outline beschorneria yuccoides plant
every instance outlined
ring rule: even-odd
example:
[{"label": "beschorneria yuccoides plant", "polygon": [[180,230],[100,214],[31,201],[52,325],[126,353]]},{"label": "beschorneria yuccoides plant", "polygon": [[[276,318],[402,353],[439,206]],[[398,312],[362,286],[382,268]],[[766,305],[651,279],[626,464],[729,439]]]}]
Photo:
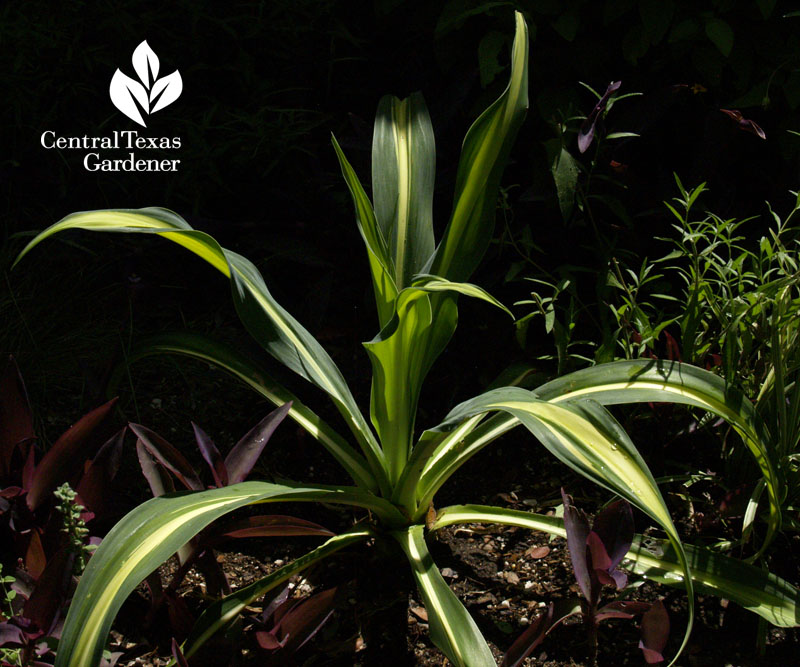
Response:
[{"label": "beschorneria yuccoides plant", "polygon": [[458,295],[478,298],[499,306],[484,290],[466,282],[478,264],[493,233],[496,198],[502,171],[527,108],[528,34],[522,14],[517,13],[509,81],[504,93],[473,123],[463,143],[451,216],[441,239],[435,244],[432,220],[434,140],[430,117],[419,93],[405,100],[385,96],[379,104],[373,143],[372,201],[334,139],[334,146],[355,205],[357,222],[366,247],[380,333],[364,345],[374,368],[368,421],[335,363],[308,331],[274,299],[254,265],[170,211],[157,208],[73,213],[35,237],[19,257],[56,232],[72,228],[156,234],[183,246],[211,264],[230,280],[238,315],[255,339],[276,359],[329,395],[350,430],[348,439],[242,354],[194,334],[160,336],[134,354],[178,353],[209,361],[237,376],[277,406],[292,401],[289,416],[316,438],[352,478],[353,485],[327,486],[249,481],[221,488],[155,498],[134,509],[112,529],[90,561],[71,605],[58,652],[58,667],[92,667],[99,661],[112,620],[127,595],[153,570],[216,518],[248,504],[283,501],[338,503],[368,509],[372,517],[258,581],[209,606],[182,647],[187,658],[250,603],[296,573],[344,547],[371,537],[391,536],[407,556],[427,610],[431,637],[454,665],[493,666],[493,656],[477,625],[436,569],[426,546],[425,531],[463,522],[507,523],[564,536],[563,522],[550,517],[486,506],[457,506],[431,511],[435,493],[464,463],[508,430],[523,424],[554,456],[592,481],[620,495],[661,525],[668,539],[652,542],[636,537],[621,565],[666,583],[685,587],[689,594],[689,619],[682,651],[693,619],[695,584],[738,601],[778,625],[795,624],[797,592],[792,586],[755,568],[701,549],[682,546],[656,482],[632,442],[605,406],[625,402],[675,401],[705,409],[729,420],[750,446],[767,482],[773,532],[779,518],[779,505],[773,493],[774,465],[765,432],[749,404],[710,373],[682,365],[632,361],[599,366],[552,381],[532,392],[511,386],[493,390],[457,405],[438,426],[416,434],[415,418],[422,381],[456,329]]}]

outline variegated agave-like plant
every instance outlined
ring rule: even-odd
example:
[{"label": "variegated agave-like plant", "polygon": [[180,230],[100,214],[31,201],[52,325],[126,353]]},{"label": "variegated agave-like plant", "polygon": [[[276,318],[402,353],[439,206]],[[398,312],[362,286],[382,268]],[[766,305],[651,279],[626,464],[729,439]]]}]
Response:
[{"label": "variegated agave-like plant", "polygon": [[[676,363],[632,361],[599,366],[555,380],[532,392],[514,386],[493,390],[456,406],[438,426],[415,437],[415,417],[422,381],[456,329],[458,295],[471,296],[501,305],[478,287],[465,282],[476,268],[493,232],[496,198],[503,167],[527,108],[528,36],[524,18],[517,12],[509,83],[504,93],[475,122],[464,139],[451,218],[440,241],[435,245],[432,216],[435,144],[429,116],[420,94],[403,100],[385,96],[379,104],[374,134],[372,202],[334,139],[334,146],[356,208],[357,222],[367,249],[380,333],[365,345],[373,370],[369,425],[336,365],[318,342],[273,298],[255,266],[165,209],[95,211],[72,214],[35,237],[20,256],[54,233],[71,228],[156,234],[185,247],[208,262],[230,280],[233,298],[244,325],[271,355],[330,396],[350,429],[350,441],[238,353],[193,336],[166,336],[141,353],[171,352],[204,359],[230,371],[277,405],[293,401],[289,416],[318,440],[352,477],[353,486],[325,486],[248,481],[223,488],[157,497],[134,509],[111,530],[87,566],[71,605],[58,651],[57,666],[89,667],[98,663],[113,618],[128,594],[153,570],[216,518],[248,504],[284,501],[339,503],[368,509],[384,535],[392,535],[407,556],[428,612],[431,638],[455,665],[493,666],[493,657],[478,627],[432,563],[424,532],[459,522],[505,523],[565,535],[560,519],[493,507],[457,506],[430,512],[436,491],[470,458],[512,428],[523,425],[556,457],[587,478],[623,497],[658,522],[668,537],[661,541],[636,538],[622,566],[688,590],[691,628],[694,586],[734,599],[777,625],[797,623],[797,591],[789,584],[748,565],[704,550],[682,546],[657,484],[632,442],[605,406],[629,402],[672,401],[697,406],[727,419],[743,436],[756,457],[770,490],[771,531],[779,520],[779,502],[773,491],[776,472],[768,440],[750,404],[710,373]],[[379,534],[367,522],[331,539],[303,557],[209,607],[182,648],[190,657],[210,635],[229,623],[245,606],[295,573],[346,546]]]}]

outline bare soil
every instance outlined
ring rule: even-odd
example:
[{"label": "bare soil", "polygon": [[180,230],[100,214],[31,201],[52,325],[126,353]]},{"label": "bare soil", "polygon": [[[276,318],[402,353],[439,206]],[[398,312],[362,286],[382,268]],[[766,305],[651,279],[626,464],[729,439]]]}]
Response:
[{"label": "bare soil", "polygon": [[[387,541],[367,544],[341,553],[293,580],[293,596],[337,586],[336,611],[311,642],[294,655],[266,654],[247,633],[248,621],[243,621],[233,642],[216,639],[190,661],[191,666],[254,665],[304,665],[337,666],[408,665],[442,666],[450,663],[429,639],[427,615],[402,554]],[[446,581],[476,620],[499,663],[511,643],[553,601],[578,595],[564,540],[512,527],[492,525],[466,525],[447,528],[427,537],[430,550]],[[566,486],[586,508],[597,507],[603,498],[556,463],[514,447],[487,452],[465,467],[441,493],[440,506],[466,501],[547,512],[558,502],[559,487]],[[710,596],[697,596],[698,612],[690,643],[678,664],[693,667],[780,665],[796,664],[800,632],[769,627],[764,655],[756,651],[758,617],[725,600]],[[147,627],[141,623],[149,608],[147,588],[142,585],[126,604],[115,623],[112,651],[122,651],[119,666],[167,665],[172,635],[169,615],[164,609]],[[317,544],[310,537],[290,540],[240,540],[216,554],[234,590],[262,576]],[[580,617],[572,618],[554,630],[525,663],[545,667],[590,667],[592,663]],[[643,664],[636,621],[616,620],[600,625],[598,666]],[[666,655],[675,655],[686,625],[686,594],[646,581],[635,590],[634,599],[663,599],[670,614],[671,634]],[[355,515],[333,509],[297,505],[275,508],[278,513],[294,513],[338,530],[352,524]],[[772,561],[773,570],[796,583],[799,541],[789,540]],[[192,570],[179,590],[192,614],[206,603],[203,577]],[[165,586],[177,565],[172,560],[160,569]],[[683,517],[682,531],[691,531],[690,517]],[[262,608],[260,602],[252,608],[253,617]],[[607,588],[609,601],[615,592]]]}]

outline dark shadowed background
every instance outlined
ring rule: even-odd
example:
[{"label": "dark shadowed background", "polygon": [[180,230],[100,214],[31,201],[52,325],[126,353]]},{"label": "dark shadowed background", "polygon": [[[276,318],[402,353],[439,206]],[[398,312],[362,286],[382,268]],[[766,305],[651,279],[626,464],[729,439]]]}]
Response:
[{"label": "dark shadowed background", "polygon": [[[0,6],[0,70],[2,78],[0,188],[3,239],[0,309],[0,350],[17,356],[39,419],[67,423],[100,400],[108,373],[137,338],[151,332],[189,327],[247,347],[250,343],[236,321],[226,283],[194,257],[159,240],[79,233],[48,240],[11,272],[10,265],[32,230],[41,230],[73,210],[164,205],[254,261],[281,302],[325,344],[356,385],[355,392],[366,403],[369,365],[358,343],[376,334],[363,250],[330,141],[332,131],[368,187],[372,118],[380,96],[422,91],[430,109],[437,141],[436,229],[446,225],[460,143],[471,121],[504,87],[514,8],[525,12],[531,31],[531,108],[504,179],[504,204],[495,242],[475,280],[508,304],[526,295],[526,286],[508,270],[516,258],[512,241],[526,239],[542,249],[537,262],[551,268],[566,263],[600,267],[613,252],[653,253],[653,237],[669,228],[663,201],[675,195],[673,172],[689,187],[706,180],[711,190],[705,204],[721,216],[743,217],[764,212],[767,199],[781,212],[789,206],[788,190],[797,188],[800,117],[800,19],[786,2],[651,0],[472,2],[301,0],[148,3],[27,0]],[[596,100],[580,81],[602,93],[611,80],[623,81],[620,92],[641,92],[609,116],[610,129],[641,135],[610,143],[595,158],[595,172],[611,181],[608,206],[595,208],[593,235],[579,210],[564,220],[551,170],[558,121],[590,112]],[[122,391],[125,414],[186,429],[196,412],[211,411],[213,420],[251,423],[264,407],[223,380],[208,381],[204,368],[162,362],[132,375]],[[511,321],[467,302],[462,307],[463,334],[441,361],[443,384],[427,388],[448,403],[486,385],[507,363],[530,354],[516,343]],[[46,129],[63,136],[101,136],[134,128],[146,136],[181,136],[182,147],[164,154],[182,160],[178,173],[89,173],[82,166],[83,151],[43,150],[39,138]],[[163,74],[179,69],[184,83],[182,96],[139,128],[111,105],[107,87],[116,68],[132,74],[131,53],[144,38],[159,56]],[[765,140],[746,130],[719,109],[735,109],[764,129]],[[577,155],[574,133],[564,144]],[[489,352],[475,355],[472,350],[487,342]],[[211,406],[222,394],[226,405]]]}]

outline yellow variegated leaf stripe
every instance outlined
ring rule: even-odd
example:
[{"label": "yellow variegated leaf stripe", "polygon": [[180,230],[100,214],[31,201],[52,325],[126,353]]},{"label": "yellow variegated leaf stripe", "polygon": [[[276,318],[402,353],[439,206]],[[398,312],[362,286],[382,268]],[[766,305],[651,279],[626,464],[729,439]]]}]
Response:
[{"label": "yellow variegated leaf stripe", "polygon": [[126,515],[108,534],[91,559],[80,581],[67,617],[59,647],[56,663],[57,667],[94,667],[98,663],[114,616],[126,598],[146,576],[215,519],[240,507],[254,503],[288,501],[317,501],[345,504],[368,508],[390,525],[401,525],[406,521],[393,506],[373,495],[355,488],[276,485],[264,482],[244,482],[236,485],[205,491],[165,495],[149,500]]},{"label": "yellow variegated leaf stripe", "polygon": [[17,262],[42,240],[60,231],[73,228],[112,232],[144,232],[157,234],[189,249],[230,278],[236,306],[242,321],[251,333],[273,356],[303,377],[315,384],[329,394],[356,437],[367,459],[373,476],[385,494],[389,495],[384,454],[357,405],[344,379],[333,361],[317,341],[284,309],[273,298],[256,268],[249,260],[235,253],[224,249],[209,235],[192,229],[190,225],[178,215],[165,209],[148,208],[139,210],[97,211],[72,214],[45,230],[30,242],[18,257]]},{"label": "yellow variegated leaf stripe", "polygon": [[516,12],[516,29],[512,52],[511,74],[509,84],[503,94],[474,123],[464,140],[457,176],[454,206],[450,221],[433,259],[431,273],[456,281],[466,280],[480,261],[493,231],[497,190],[505,163],[528,106],[528,35],[527,26],[521,13]]},{"label": "yellow variegated leaf stripe", "polygon": [[391,117],[397,167],[397,201],[396,205],[397,215],[392,227],[395,235],[395,283],[402,288],[405,270],[411,211],[412,180],[411,169],[412,158],[411,151],[411,141],[410,104],[408,98],[402,101],[395,98],[392,102]]},{"label": "yellow variegated leaf stripe", "polygon": [[453,664],[459,667],[487,667],[496,664],[487,644],[474,621],[444,580],[432,559],[424,540],[424,525],[414,525],[404,530],[391,533],[399,543],[409,560],[427,612],[431,638]]},{"label": "yellow variegated leaf stripe", "polygon": [[482,288],[474,284],[454,282],[437,276],[426,274],[420,274],[415,277],[413,288],[429,292],[451,292],[482,300],[499,308],[513,318],[513,313],[506,307]]},{"label": "yellow variegated leaf stripe", "polygon": [[454,452],[466,435],[473,431],[483,418],[483,415],[477,415],[461,423],[452,431],[446,433],[426,431],[414,447],[408,462],[396,487],[391,501],[403,507],[412,515],[417,522],[424,519],[433,496],[433,492],[421,512],[417,510],[422,506],[418,501],[424,494],[422,490],[433,484],[429,482],[427,486],[420,484],[420,480],[424,472],[439,462],[439,452]]},{"label": "yellow variegated leaf stripe", "polygon": [[[141,341],[130,353],[126,359],[129,364],[148,356],[163,354],[178,354],[207,362],[229,373],[252,388],[262,396],[277,406],[292,402],[288,416],[323,445],[345,469],[359,486],[374,492],[378,490],[365,461],[331,426],[305,405],[291,392],[277,383],[250,359],[242,355],[235,349],[196,333],[182,332],[155,336]],[[112,379],[108,384],[115,387],[118,383],[118,379]]]},{"label": "yellow variegated leaf stripe", "polygon": [[[507,387],[487,392],[456,407],[436,430],[445,431],[476,415],[496,411],[508,413],[525,425],[551,453],[588,479],[615,492],[654,518],[664,529],[674,545],[684,570],[689,598],[689,622],[682,647],[686,645],[694,614],[694,601],[688,568],[678,535],[657,485],[645,463],[622,428],[602,406],[590,400],[559,405],[539,400],[534,393],[519,388]],[[502,423],[492,425],[487,423],[481,427],[503,431],[506,425]],[[428,476],[433,476],[438,468],[435,464]],[[488,434],[484,432],[481,436],[486,439]]]},{"label": "yellow variegated leaf stripe", "polygon": [[414,274],[419,273],[434,251],[432,206],[435,171],[435,144],[433,130],[428,112],[421,94],[415,93],[403,100],[387,94],[378,104],[373,136],[372,163],[373,200],[376,219],[387,241],[395,269],[394,280],[399,290],[408,287]]},{"label": "yellow variegated leaf stripe", "polygon": [[390,320],[394,311],[394,303],[398,290],[394,277],[395,271],[394,264],[385,238],[377,222],[373,208],[354,170],[346,158],[336,139],[332,136],[332,142],[355,207],[358,227],[366,247],[379,320],[379,325],[382,329]]},{"label": "yellow variegated leaf stripe", "polygon": [[456,326],[457,312],[455,301],[445,295],[430,295],[418,288],[407,288],[398,295],[394,317],[373,341],[364,344],[372,365],[373,373],[371,392],[371,416],[386,455],[390,482],[395,485],[407,462],[413,434],[417,404],[422,383],[432,364],[447,344]]},{"label": "yellow variegated leaf stripe", "polygon": [[418,489],[419,508],[421,510],[429,505],[434,495],[445,481],[465,462],[497,438],[520,424],[519,420],[511,414],[495,414],[481,424],[467,430],[462,436],[450,438],[439,447],[431,458],[430,464],[425,467]]},{"label": "yellow variegated leaf stripe", "polygon": [[535,391],[540,398],[554,402],[590,399],[606,405],[640,402],[673,402],[695,406],[722,417],[732,425],[741,436],[755,458],[766,482],[770,503],[770,515],[767,535],[754,559],[762,554],[779,528],[781,519],[780,479],[771,437],[750,401],[733,387],[726,385],[723,379],[703,369],[678,362],[643,360],[634,360],[609,363],[582,370],[549,382]]},{"label": "yellow variegated leaf stripe", "polygon": [[[800,625],[800,592],[794,585],[760,568],[704,548],[690,545],[684,545],[693,580],[701,591],[732,600],[776,625],[782,627],[794,627]],[[566,533],[562,519],[533,513],[481,505],[460,505],[441,509],[431,527],[433,531],[451,525],[470,523],[493,523],[516,526],[546,532],[564,538]],[[683,589],[682,569],[670,543],[665,540],[637,535],[621,566],[654,580]]]},{"label": "yellow variegated leaf stripe", "polygon": [[561,458],[570,460],[571,464],[582,472],[591,471],[599,478],[599,482],[629,499],[677,536],[670,515],[659,490],[640,457],[633,456],[620,440],[613,439],[584,416],[558,405],[545,402],[529,402],[508,401],[486,406],[491,410],[503,410],[515,415],[528,427],[529,421],[524,417],[528,415],[540,421],[558,441],[561,448],[557,455]]},{"label": "yellow variegated leaf stripe", "polygon": [[189,233],[170,239],[204,259],[227,277],[231,276],[227,261],[219,251],[219,247],[212,237],[194,230],[178,215],[169,210],[154,207],[140,209],[78,212],[67,216],[47,229],[27,244],[15,261],[14,266],[36,245],[42,240],[60,231],[73,228],[78,228],[95,231],[112,231],[130,232],[151,231],[158,229],[160,233],[166,234],[178,228]]}]

